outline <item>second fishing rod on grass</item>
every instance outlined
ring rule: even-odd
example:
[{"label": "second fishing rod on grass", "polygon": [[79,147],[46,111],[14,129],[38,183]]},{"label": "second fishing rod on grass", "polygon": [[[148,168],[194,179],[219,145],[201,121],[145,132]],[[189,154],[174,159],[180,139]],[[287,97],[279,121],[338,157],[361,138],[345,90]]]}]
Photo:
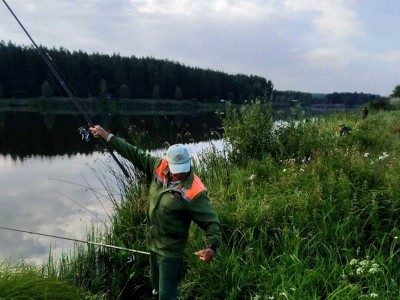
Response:
[{"label": "second fishing rod on grass", "polygon": [[96,242],[80,240],[78,239],[64,237],[56,235],[53,235],[36,232],[18,229],[0,226],[0,230],[3,230],[15,232],[24,233],[41,236],[65,240],[92,245],[102,247],[116,250],[120,250],[139,254],[148,255],[151,253],[147,252],[133,249],[111,245]]}]

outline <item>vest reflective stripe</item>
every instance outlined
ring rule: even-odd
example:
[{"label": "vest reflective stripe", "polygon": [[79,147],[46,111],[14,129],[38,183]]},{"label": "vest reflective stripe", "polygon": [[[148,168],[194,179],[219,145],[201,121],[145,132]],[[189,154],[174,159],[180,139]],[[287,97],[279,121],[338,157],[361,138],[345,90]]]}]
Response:
[{"label": "vest reflective stripe", "polygon": [[[198,194],[206,189],[204,185],[200,179],[195,175],[192,184],[192,188],[188,189],[180,185],[176,187],[172,190],[180,193],[182,198],[186,201],[189,202],[195,198]],[[167,183],[167,178],[164,172],[168,166],[168,162],[164,158],[154,172],[155,178],[156,176],[157,181],[163,184],[163,186],[167,186],[168,182]]]},{"label": "vest reflective stripe", "polygon": [[165,159],[161,161],[161,162],[154,172],[154,174],[158,182],[163,184],[163,186],[167,187],[167,179],[164,173],[165,169],[168,167],[168,163]]},{"label": "vest reflective stripe", "polygon": [[180,191],[183,199],[189,202],[195,198],[199,193],[206,189],[203,184],[201,180],[195,175],[192,183],[192,187],[191,189],[187,189],[181,186],[179,186],[177,190]]}]

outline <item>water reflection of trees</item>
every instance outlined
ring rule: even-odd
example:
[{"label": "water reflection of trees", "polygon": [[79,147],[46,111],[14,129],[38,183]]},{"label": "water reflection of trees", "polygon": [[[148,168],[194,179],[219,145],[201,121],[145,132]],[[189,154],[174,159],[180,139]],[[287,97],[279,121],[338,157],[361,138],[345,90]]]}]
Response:
[{"label": "water reflection of trees", "polygon": [[52,114],[44,114],[43,117],[44,122],[46,126],[46,128],[51,129],[54,125],[56,118],[56,116]]},{"label": "water reflection of trees", "polygon": [[6,116],[5,112],[0,112],[0,129],[4,129],[5,122],[6,118]]},{"label": "water reflection of trees", "polygon": [[[0,113],[0,154],[9,155],[14,159],[35,155],[45,156],[66,155],[74,155],[78,153],[92,153],[97,147],[101,147],[97,141],[93,139],[89,142],[83,142],[78,131],[78,127],[87,125],[85,121],[73,114],[56,114],[36,112],[14,112],[10,111]],[[101,125],[117,135],[130,139],[129,129],[139,131],[147,135],[142,146],[151,149],[163,147],[164,143],[184,143],[211,139],[210,131],[220,128],[220,121],[214,113],[207,113],[195,115],[165,115],[158,113],[154,115],[138,115],[113,112],[91,116],[92,122]],[[139,143],[140,139],[133,141]]]}]

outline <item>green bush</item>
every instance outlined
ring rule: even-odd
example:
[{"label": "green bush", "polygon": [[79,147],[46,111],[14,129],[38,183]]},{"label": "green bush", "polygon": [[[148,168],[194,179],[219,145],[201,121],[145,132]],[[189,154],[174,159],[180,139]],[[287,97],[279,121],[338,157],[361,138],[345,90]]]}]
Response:
[{"label": "green bush", "polygon": [[272,114],[271,103],[267,100],[270,95],[266,95],[261,99],[257,99],[241,107],[238,111],[234,109],[232,105],[229,102],[226,107],[226,117],[223,122],[225,132],[224,137],[231,146],[231,150],[229,154],[229,158],[232,163],[242,164],[249,159],[261,159],[264,154],[272,151],[273,137],[272,132],[274,124],[274,120]]}]

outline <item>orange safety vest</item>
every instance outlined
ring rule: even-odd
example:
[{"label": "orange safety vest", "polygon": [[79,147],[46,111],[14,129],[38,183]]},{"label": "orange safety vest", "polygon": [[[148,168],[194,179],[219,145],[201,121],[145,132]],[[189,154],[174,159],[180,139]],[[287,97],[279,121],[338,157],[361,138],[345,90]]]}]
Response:
[{"label": "orange safety vest", "polygon": [[[181,185],[176,186],[172,190],[180,193],[182,198],[186,201],[189,202],[195,198],[198,194],[206,189],[203,184],[201,180],[194,173],[194,177],[191,188],[186,188]],[[163,159],[156,169],[155,168],[154,174],[158,182],[161,183],[165,188],[168,184],[167,175],[163,172],[168,168],[168,163],[166,159]]]}]

